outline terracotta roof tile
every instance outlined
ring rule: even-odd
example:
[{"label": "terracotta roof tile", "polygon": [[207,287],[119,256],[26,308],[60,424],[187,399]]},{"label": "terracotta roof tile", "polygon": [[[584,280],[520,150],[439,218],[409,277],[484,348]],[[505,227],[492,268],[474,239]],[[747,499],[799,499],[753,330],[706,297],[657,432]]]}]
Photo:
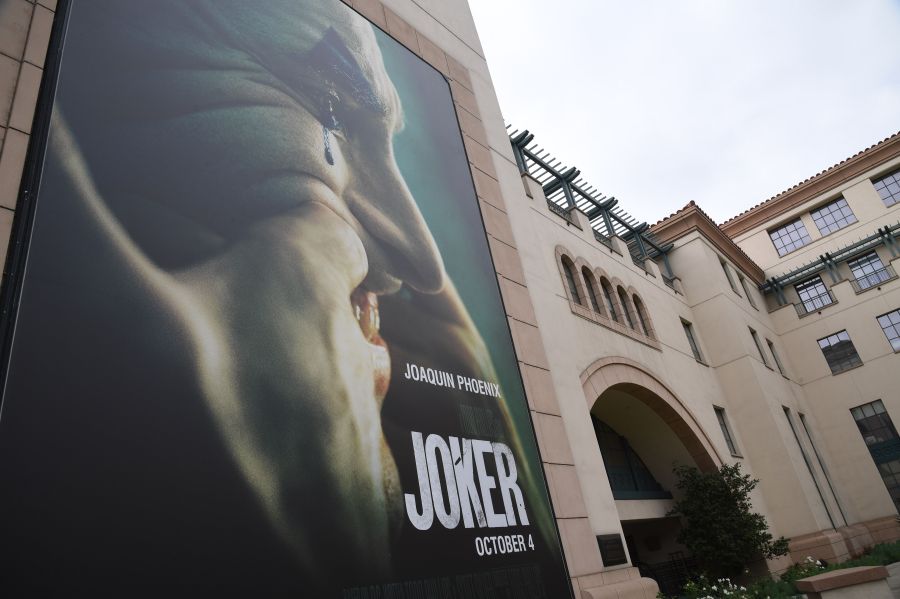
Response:
[{"label": "terracotta roof tile", "polygon": [[883,145],[899,137],[900,131],[898,132],[874,144],[806,179],[754,206],[728,219],[722,223],[723,226],[728,224],[743,216],[775,201],[802,186],[809,183],[854,159]]}]

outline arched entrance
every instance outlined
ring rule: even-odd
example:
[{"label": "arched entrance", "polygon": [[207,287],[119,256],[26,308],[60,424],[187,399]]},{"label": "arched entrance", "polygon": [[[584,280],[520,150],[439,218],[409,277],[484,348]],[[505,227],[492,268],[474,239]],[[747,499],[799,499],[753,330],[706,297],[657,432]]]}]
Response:
[{"label": "arched entrance", "polygon": [[675,540],[681,527],[678,518],[665,515],[672,509],[676,480],[672,470],[675,464],[691,465],[705,471],[716,469],[723,461],[691,412],[658,378],[634,361],[624,358],[605,358],[592,364],[581,377],[587,403],[632,564],[640,569],[642,575],[656,580],[664,594],[675,594],[693,569],[694,563],[688,551]]}]

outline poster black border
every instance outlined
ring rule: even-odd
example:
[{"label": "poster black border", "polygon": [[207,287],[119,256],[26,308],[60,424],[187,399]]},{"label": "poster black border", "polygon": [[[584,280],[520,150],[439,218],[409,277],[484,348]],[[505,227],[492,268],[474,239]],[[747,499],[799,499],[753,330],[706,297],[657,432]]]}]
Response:
[{"label": "poster black border", "polygon": [[[0,418],[2,418],[3,405],[19,307],[48,140],[51,120],[72,0],[58,0],[55,12],[20,183],[17,195],[7,253],[0,285]],[[518,354],[514,341],[493,255],[490,250],[489,238],[471,168],[476,168],[469,159],[467,148],[463,143],[472,195],[475,200],[490,263],[495,274],[494,282],[506,324],[507,336],[517,362],[515,366],[526,407],[529,413],[528,426],[536,451],[543,480],[543,490],[552,518],[569,596],[574,599],[570,573],[549,486],[549,481],[528,400]],[[454,104],[453,116],[462,142],[465,136],[460,124],[450,79],[432,64],[348,3],[341,0],[342,4],[378,29],[440,75]]]}]

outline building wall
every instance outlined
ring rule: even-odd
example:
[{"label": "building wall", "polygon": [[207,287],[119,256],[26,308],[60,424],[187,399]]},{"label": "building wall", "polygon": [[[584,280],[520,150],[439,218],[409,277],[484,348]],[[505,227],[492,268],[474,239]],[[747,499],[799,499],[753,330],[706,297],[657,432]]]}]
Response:
[{"label": "building wall", "polygon": [[[829,465],[829,471],[851,523],[866,521],[893,512],[893,505],[850,413],[852,407],[881,399],[891,417],[900,418],[900,395],[897,391],[897,358],[875,317],[900,307],[900,280],[894,279],[860,293],[855,292],[850,280],[852,275],[846,261],[838,263],[838,281],[834,282],[826,272],[820,273],[821,280],[833,295],[836,303],[800,317],[794,307],[800,300],[792,284],[785,289],[786,305],[778,306],[772,293],[767,299],[774,333],[778,335],[791,362],[794,377],[806,398],[807,416],[814,419],[819,438],[818,447]],[[872,185],[873,180],[900,167],[900,156],[894,154],[874,167],[844,181],[840,181],[776,218],[770,219],[735,237],[739,246],[765,268],[767,277],[777,276],[814,261],[827,252],[834,252],[876,232],[882,226],[896,224],[900,218],[900,203],[887,208]],[[860,367],[833,376],[817,340],[843,330],[847,331],[863,363]],[[810,211],[842,195],[859,221],[824,237],[820,234],[810,215]],[[767,232],[798,216],[803,220],[813,242],[779,259]],[[894,257],[884,245],[875,248],[883,264],[900,268],[900,258]]]}]

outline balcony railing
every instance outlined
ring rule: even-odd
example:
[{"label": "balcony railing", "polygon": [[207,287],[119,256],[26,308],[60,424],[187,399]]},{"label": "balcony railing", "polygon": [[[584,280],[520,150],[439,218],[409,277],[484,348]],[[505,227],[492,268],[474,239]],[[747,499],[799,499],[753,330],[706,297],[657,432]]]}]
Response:
[{"label": "balcony railing", "polygon": [[571,222],[571,220],[568,211],[564,208],[552,201],[548,200],[547,204],[550,210],[560,216],[566,220]]},{"label": "balcony railing", "polygon": [[826,292],[815,296],[810,296],[804,299],[802,299],[800,303],[794,304],[799,317],[803,317],[811,313],[817,312],[826,307],[837,302],[829,289],[824,291]]},{"label": "balcony railing", "polygon": [[594,229],[594,236],[597,241],[609,248],[612,248],[612,243],[610,238],[606,236]]},{"label": "balcony railing", "polygon": [[856,294],[859,294],[870,289],[877,287],[886,282],[897,278],[897,274],[894,268],[889,264],[880,269],[856,278],[851,279],[851,285]]}]

